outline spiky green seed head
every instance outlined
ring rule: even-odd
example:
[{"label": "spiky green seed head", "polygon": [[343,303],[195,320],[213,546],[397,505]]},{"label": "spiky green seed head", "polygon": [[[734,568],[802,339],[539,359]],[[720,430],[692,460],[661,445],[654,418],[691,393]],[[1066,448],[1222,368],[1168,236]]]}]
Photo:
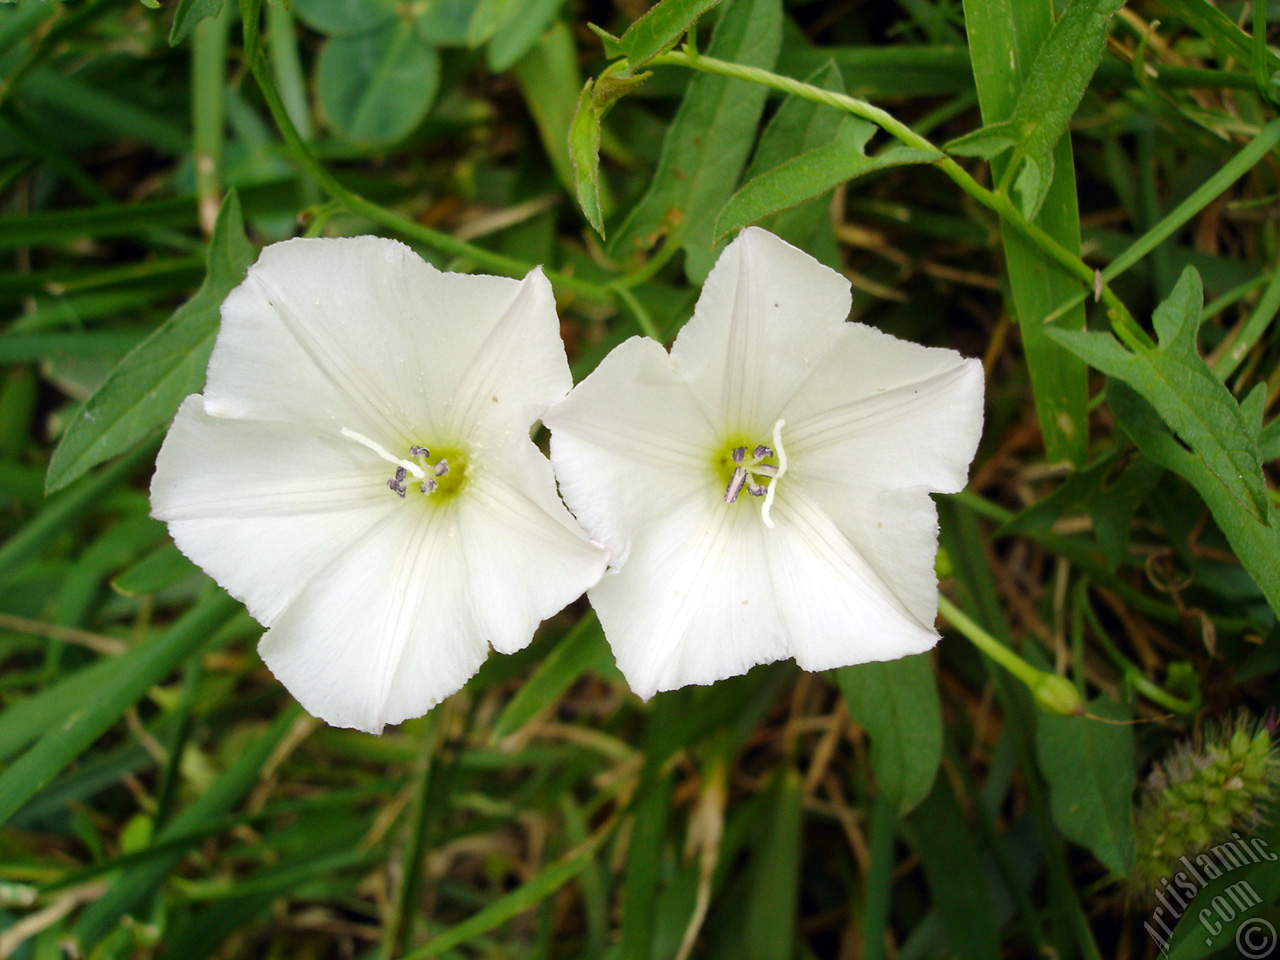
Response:
[{"label": "spiky green seed head", "polygon": [[1276,743],[1276,722],[1273,716],[1262,722],[1244,716],[1205,731],[1199,742],[1185,741],[1176,746],[1163,761],[1155,765],[1141,791],[1135,822],[1137,850],[1135,866],[1126,883],[1132,895],[1143,898],[1153,896],[1163,878],[1172,877],[1181,867],[1183,856],[1194,861],[1198,855],[1262,824],[1273,809],[1280,790],[1280,752]]}]

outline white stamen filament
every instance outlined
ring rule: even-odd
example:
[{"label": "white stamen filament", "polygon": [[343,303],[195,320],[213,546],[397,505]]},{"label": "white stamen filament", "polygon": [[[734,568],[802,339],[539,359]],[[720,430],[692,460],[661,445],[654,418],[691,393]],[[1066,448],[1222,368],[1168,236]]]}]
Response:
[{"label": "white stamen filament", "polygon": [[787,470],[788,462],[781,438],[781,430],[785,423],[785,419],[780,419],[774,424],[772,436],[773,445],[778,461],[777,472],[769,484],[762,505],[762,518],[766,526],[771,529],[775,528],[775,524],[770,515],[770,511],[775,495],[777,485]]},{"label": "white stamen filament", "polygon": [[374,452],[387,462],[405,470],[408,474],[417,479],[423,479],[426,475],[421,466],[412,461],[395,457],[378,443],[357,432],[344,427],[341,431],[342,436],[361,444]]}]

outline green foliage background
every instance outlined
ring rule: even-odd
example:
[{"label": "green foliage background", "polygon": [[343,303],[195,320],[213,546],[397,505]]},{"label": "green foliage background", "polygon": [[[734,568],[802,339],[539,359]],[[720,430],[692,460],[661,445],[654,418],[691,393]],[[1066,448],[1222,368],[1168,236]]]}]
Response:
[{"label": "green foliage background", "polygon": [[[1280,271],[1280,60],[1266,42],[1278,14],[1272,4],[1198,0],[861,0],[554,0],[178,0],[20,0],[0,5],[0,954],[0,958],[408,957],[853,958],[1154,956],[1150,904],[1118,882],[1134,867],[1136,785],[1177,741],[1202,736],[1205,721],[1275,709],[1280,651],[1280,518],[1277,514]],[[787,662],[640,703],[623,684],[592,613],[580,603],[547,623],[526,652],[492,657],[465,689],[434,711],[375,739],[308,719],[256,658],[257,624],[176,550],[146,504],[150,462],[180,398],[201,388],[222,301],[264,244],[295,235],[395,235],[442,268],[519,275],[542,263],[555,285],[575,378],[637,331],[670,341],[728,236],[758,222],[845,273],[854,283],[853,319],[985,360],[988,424],[967,492],[940,499],[944,638],[934,655],[808,676]],[[1173,956],[1235,956],[1232,935],[1196,928],[1198,907],[1184,912]],[[1277,920],[1280,868],[1266,861],[1247,870],[1261,916]],[[1065,689],[1088,713],[1056,716]]]}]

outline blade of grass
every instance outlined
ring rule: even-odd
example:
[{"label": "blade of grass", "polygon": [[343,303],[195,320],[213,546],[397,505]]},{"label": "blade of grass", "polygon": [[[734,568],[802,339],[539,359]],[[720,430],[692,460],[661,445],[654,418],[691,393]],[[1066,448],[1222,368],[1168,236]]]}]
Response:
[{"label": "blade of grass", "polygon": [[[1088,439],[1087,406],[1087,369],[1081,361],[1046,337],[1042,328],[1047,317],[1079,288],[1058,271],[1044,269],[1042,259],[1023,237],[1005,228],[1002,233],[1014,315],[1018,321],[1035,397],[1036,409],[1048,458],[1082,464],[1087,457]],[[989,126],[1013,116],[1021,89],[1038,51],[1052,29],[1052,0],[969,0],[963,6],[983,122]],[[1053,178],[1034,223],[1071,254],[1079,255],[1080,240],[1071,139],[1063,136],[1053,150]],[[1070,329],[1084,329],[1086,312],[1078,305],[1060,315],[1059,324]],[[999,184],[1007,170],[1008,156],[992,160],[992,179]]]},{"label": "blade of grass", "polygon": [[239,610],[239,604],[220,591],[198,604],[163,635],[124,654],[116,663],[122,664],[98,690],[92,699],[69,706],[66,720],[47,731],[35,744],[0,775],[0,824],[5,821],[118,720],[122,713],[184,660],[198,652],[215,634],[217,627]]}]

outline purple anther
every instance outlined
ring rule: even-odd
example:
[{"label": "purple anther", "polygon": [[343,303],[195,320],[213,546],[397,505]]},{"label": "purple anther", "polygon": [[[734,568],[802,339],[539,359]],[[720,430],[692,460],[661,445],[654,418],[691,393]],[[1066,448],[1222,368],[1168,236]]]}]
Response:
[{"label": "purple anther", "polygon": [[407,470],[403,467],[398,467],[395,473],[395,481],[400,482],[404,481],[407,475]]},{"label": "purple anther", "polygon": [[427,478],[420,486],[420,491],[424,494],[431,494],[437,489],[438,485],[436,480],[432,478]]},{"label": "purple anther", "polygon": [[754,482],[748,481],[746,484],[746,488],[751,495],[756,496],[763,496],[766,492],[766,488],[764,485]]},{"label": "purple anther", "polygon": [[403,483],[393,478],[387,480],[387,486],[400,497],[404,499],[406,491]]},{"label": "purple anther", "polygon": [[735,470],[724,495],[724,501],[731,504],[735,502],[742,488],[747,481],[748,476],[746,471],[742,468],[738,466]]},{"label": "purple anther", "polygon": [[774,456],[774,451],[766,445],[758,445],[754,451],[754,458],[761,459]]},{"label": "purple anther", "polygon": [[429,456],[429,449],[422,446],[414,445],[409,448],[409,455],[415,458],[425,458]]},{"label": "purple anther", "polygon": [[733,450],[731,455],[734,463],[742,463],[745,457],[746,451],[746,447],[740,447]]},{"label": "purple anther", "polygon": [[442,459],[434,466],[434,473],[436,477],[441,477],[448,473],[449,467],[448,463],[446,459]]}]

